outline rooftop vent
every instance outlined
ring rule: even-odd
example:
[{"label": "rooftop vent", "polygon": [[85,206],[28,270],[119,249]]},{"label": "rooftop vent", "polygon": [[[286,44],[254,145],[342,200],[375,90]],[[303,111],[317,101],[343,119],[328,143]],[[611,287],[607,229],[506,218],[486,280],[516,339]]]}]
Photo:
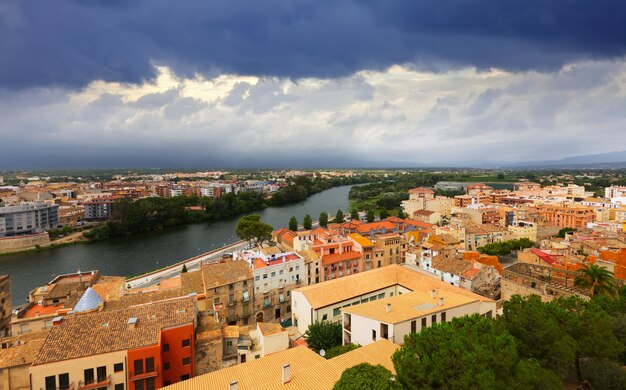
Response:
[{"label": "rooftop vent", "polygon": [[444,298],[442,297],[438,299],[438,306],[443,306],[444,304]]},{"label": "rooftop vent", "polygon": [[431,297],[432,299],[437,298],[438,293],[437,289],[433,289],[432,291],[431,289]]},{"label": "rooftop vent", "polygon": [[230,382],[229,386],[229,390],[238,390],[238,381],[234,380]]}]

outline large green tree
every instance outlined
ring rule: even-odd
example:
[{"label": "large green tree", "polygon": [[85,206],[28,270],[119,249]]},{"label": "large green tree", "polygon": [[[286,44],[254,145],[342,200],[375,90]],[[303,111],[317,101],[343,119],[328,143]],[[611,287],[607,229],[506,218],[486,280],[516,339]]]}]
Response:
[{"label": "large green tree", "polygon": [[359,220],[359,214],[358,210],[352,208],[350,216],[352,221]]},{"label": "large green tree", "polygon": [[499,319],[506,329],[516,340],[517,351],[522,358],[534,358],[545,368],[551,369],[561,374],[565,374],[573,365],[576,355],[577,343],[568,330],[574,314],[562,307],[557,303],[545,303],[537,296],[522,297],[516,294],[503,304],[503,314]]},{"label": "large green tree", "polygon": [[273,228],[271,225],[265,223],[260,220],[260,215],[254,214],[253,214],[240,218],[236,228],[236,234],[240,239],[248,241],[253,241],[260,246],[263,242],[271,240],[271,235]]},{"label": "large green tree", "polygon": [[334,221],[336,223],[340,223],[344,222],[344,214],[341,210],[337,210],[337,212],[335,216]]},{"label": "large green tree", "polygon": [[603,295],[616,296],[617,293],[615,280],[612,272],[604,268],[594,264],[589,264],[578,270],[574,282],[575,286],[588,290],[591,296]]},{"label": "large green tree", "polygon": [[312,219],[310,215],[308,214],[307,213],[304,217],[303,222],[303,226],[305,230],[310,230],[312,227]]},{"label": "large green tree", "polygon": [[328,226],[328,213],[324,212],[321,212],[319,218],[319,226],[324,227],[324,228]]},{"label": "large green tree", "polygon": [[542,369],[531,360],[519,360],[515,345],[515,340],[499,322],[477,315],[455,318],[449,322],[439,324],[408,335],[403,346],[393,354],[393,360],[398,382],[408,389],[429,388],[463,389],[474,388],[504,389],[513,386],[520,388],[558,388],[555,384],[560,385],[558,379],[553,373]]},{"label": "large green tree", "polygon": [[388,210],[383,208],[384,209],[380,209],[379,213],[379,217],[381,220],[385,219],[389,217],[389,213]]},{"label": "large green tree", "polygon": [[344,371],[338,382],[334,385],[333,390],[361,390],[365,389],[388,390],[399,390],[403,387],[396,382],[391,372],[386,368],[381,365],[372,365],[368,363],[361,363]]},{"label": "large green tree", "polygon": [[297,220],[295,216],[292,216],[289,221],[289,230],[295,231],[294,232],[298,230],[298,224]]},{"label": "large green tree", "polygon": [[372,209],[371,209],[367,211],[366,215],[366,219],[368,223],[374,222],[375,218],[375,211]]},{"label": "large green tree", "polygon": [[339,322],[321,321],[323,322],[317,322],[310,325],[304,335],[304,339],[306,340],[309,347],[318,353],[322,349],[327,350],[342,344],[342,334],[341,323]]}]

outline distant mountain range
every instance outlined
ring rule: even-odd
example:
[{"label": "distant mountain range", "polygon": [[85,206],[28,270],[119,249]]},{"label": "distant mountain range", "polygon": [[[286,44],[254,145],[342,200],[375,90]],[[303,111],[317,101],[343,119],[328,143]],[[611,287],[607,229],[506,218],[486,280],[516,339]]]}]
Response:
[{"label": "distant mountain range", "polygon": [[587,155],[575,156],[565,158],[558,160],[537,161],[516,163],[512,164],[504,164],[500,166],[503,168],[526,168],[539,167],[570,168],[580,168],[584,167],[603,168],[621,168],[626,167],[626,151],[616,151],[607,153]]}]

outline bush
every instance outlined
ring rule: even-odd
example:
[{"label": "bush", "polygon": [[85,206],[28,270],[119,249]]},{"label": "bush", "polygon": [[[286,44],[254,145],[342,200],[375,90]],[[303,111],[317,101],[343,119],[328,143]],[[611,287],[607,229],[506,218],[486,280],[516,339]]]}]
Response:
[{"label": "bush", "polygon": [[626,389],[626,373],[620,365],[612,361],[604,360],[595,360],[591,361],[585,362],[582,365],[582,373],[585,380],[589,381],[592,389],[617,390],[621,390]]},{"label": "bush", "polygon": [[351,344],[342,345],[333,347],[329,349],[326,353],[324,357],[327,359],[330,359],[334,357],[359,348],[360,346],[361,345],[349,343]]}]

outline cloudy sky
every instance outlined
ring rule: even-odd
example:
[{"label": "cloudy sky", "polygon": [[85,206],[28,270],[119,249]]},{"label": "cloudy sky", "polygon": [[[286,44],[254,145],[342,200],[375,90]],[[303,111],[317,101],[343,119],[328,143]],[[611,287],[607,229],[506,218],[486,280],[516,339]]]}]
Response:
[{"label": "cloudy sky", "polygon": [[626,149],[626,3],[612,0],[423,0],[419,1],[295,0],[271,1],[151,0],[0,0],[0,170],[16,168],[108,167],[392,166],[545,160]]}]

